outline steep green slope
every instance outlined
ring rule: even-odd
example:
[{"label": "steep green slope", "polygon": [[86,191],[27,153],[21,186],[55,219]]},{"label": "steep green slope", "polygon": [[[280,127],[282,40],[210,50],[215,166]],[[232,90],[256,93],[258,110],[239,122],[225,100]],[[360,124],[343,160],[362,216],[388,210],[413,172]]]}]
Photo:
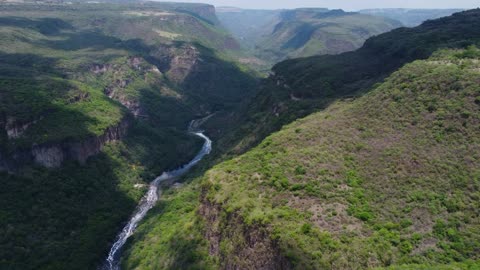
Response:
[{"label": "steep green slope", "polygon": [[126,249],[122,258],[122,269],[213,269],[217,268],[213,257],[209,256],[208,247],[208,240],[203,236],[204,221],[198,218],[199,195],[199,186],[189,183],[183,186],[176,186],[163,192],[158,204],[154,207],[126,245]]},{"label": "steep green slope", "polygon": [[[212,189],[204,196],[210,203],[219,204],[226,213],[238,211],[245,221],[245,227],[266,224],[279,243],[279,248],[289,260],[300,267],[316,267],[363,268],[408,263],[441,263],[478,258],[479,229],[478,216],[479,174],[478,161],[480,157],[479,124],[478,48],[473,59],[462,59],[462,53],[452,53],[408,65],[393,75],[384,83],[358,100],[333,105],[323,113],[315,114],[293,124],[264,141],[258,148],[207,173]],[[235,256],[242,247],[234,246],[232,250],[220,251],[221,256]],[[225,230],[225,242],[234,241]]]},{"label": "steep green slope", "polygon": [[108,143],[99,155],[91,158],[82,166],[70,161],[63,164],[60,169],[48,170],[40,167],[30,168],[21,175],[11,175],[0,171],[1,184],[0,201],[2,208],[0,212],[0,269],[95,269],[104,259],[123,222],[130,216],[137,203],[147,190],[147,183],[163,171],[183,164],[194,156],[202,143],[182,133],[170,130],[160,131],[143,126],[132,127],[129,135],[121,142]]},{"label": "steep green slope", "polygon": [[448,48],[465,47],[479,42],[480,38],[476,30],[480,22],[480,10],[476,9],[464,12],[457,13],[452,16],[426,22],[420,26],[413,28],[400,28],[369,39],[362,48],[356,51],[334,56],[320,56],[303,59],[286,60],[272,68],[278,79],[293,89],[292,93],[299,98],[333,96],[339,93],[347,93],[362,87],[369,87],[371,82],[379,77],[384,76],[413,60],[428,58],[432,53],[440,48]]},{"label": "steep green slope", "polygon": [[371,9],[359,10],[360,13],[372,15],[377,16],[381,16],[396,20],[400,22],[405,26],[410,27],[415,27],[428,20],[436,19],[452,15],[454,13],[461,12],[463,9],[403,9],[391,8],[389,9]]},{"label": "steep green slope", "polygon": [[[239,40],[243,40],[250,45],[245,45],[254,55],[270,64],[289,58],[328,54],[337,54],[359,48],[367,38],[386,32],[402,25],[390,19],[339,10],[335,10],[306,8],[293,10],[267,12],[252,10],[245,10],[237,11],[229,9],[219,10],[219,19]],[[250,25],[256,22],[262,23],[254,28]],[[242,23],[235,23],[238,19]],[[262,16],[261,20],[255,18]]]},{"label": "steep green slope", "polygon": [[434,51],[443,48],[464,48],[473,44],[480,45],[480,35],[478,31],[480,24],[480,10],[476,9],[455,14],[449,17],[429,21],[415,28],[402,28],[368,39],[363,47],[353,52],[329,56],[320,56],[288,60],[274,66],[271,75],[262,85],[257,95],[250,104],[245,106],[244,110],[233,116],[235,120],[213,119],[227,123],[234,122],[233,132],[217,134],[220,139],[216,144],[225,147],[234,144],[233,152],[242,152],[250,146],[257,143],[267,135],[298,118],[322,109],[335,100],[349,97],[363,93],[394,71],[405,64],[415,60],[428,58]]},{"label": "steep green slope", "polygon": [[147,188],[146,184],[163,171],[183,164],[195,155],[202,141],[185,133],[190,120],[218,111],[223,113],[233,110],[239,102],[251,95],[256,79],[244,68],[225,56],[235,52],[237,46],[232,37],[216,25],[210,13],[203,13],[202,8],[211,9],[209,5],[167,4],[146,3],[125,5],[105,4],[71,4],[57,5],[35,4],[4,4],[0,8],[0,170],[13,173],[0,172],[0,181],[3,187],[0,192],[0,269],[95,269],[104,258],[112,241]]},{"label": "steep green slope", "polygon": [[[77,5],[73,6],[13,5],[2,7],[2,44],[2,73],[6,90],[2,106],[7,119],[11,115],[20,124],[32,122],[31,116],[40,117],[54,106],[60,107],[65,105],[82,107],[82,101],[89,98],[104,99],[98,106],[107,110],[111,106],[122,107],[109,100],[102,92],[127,106],[137,114],[149,114],[161,123],[169,126],[184,127],[193,116],[230,108],[249,94],[255,81],[250,75],[244,73],[234,63],[228,62],[220,55],[230,50],[224,45],[232,39],[220,30],[184,13],[169,13],[156,6]],[[112,125],[121,118],[120,111],[96,116],[96,131],[102,131],[108,124]],[[38,84],[35,97],[31,96],[32,100],[24,99],[33,84]],[[79,124],[71,133],[81,138],[83,133]],[[173,111],[184,111],[174,118],[162,116]],[[51,133],[59,136],[63,133],[38,123]],[[57,82],[56,86],[43,85],[53,77]],[[61,97],[56,104],[48,104],[53,97]],[[48,122],[49,116],[39,121]],[[17,106],[20,100],[24,102],[23,106]],[[93,90],[100,90],[96,96]],[[21,87],[25,92],[16,91]],[[66,125],[58,125],[61,130]],[[58,89],[47,93],[51,88]],[[24,110],[32,107],[34,111]]]},{"label": "steep green slope", "polygon": [[[397,269],[432,269],[436,265],[460,262],[451,266],[438,266],[439,269],[466,269],[478,267],[480,244],[479,200],[480,192],[480,87],[480,50],[472,46],[467,50],[441,50],[427,60],[416,61],[403,67],[362,97],[333,103],[326,110],[296,121],[266,139],[257,147],[243,155],[215,166],[188,186],[172,190],[157,209],[158,215],[153,215],[139,229],[126,254],[124,265],[130,268],[147,269],[154,264],[157,269],[169,269],[179,265],[209,265],[213,268],[324,269],[362,269],[410,264]],[[198,218],[178,219],[174,212],[185,213],[190,216],[199,213]],[[160,259],[153,255],[157,247],[162,251]],[[200,205],[190,203],[198,197]],[[211,258],[203,257],[207,251]]]}]

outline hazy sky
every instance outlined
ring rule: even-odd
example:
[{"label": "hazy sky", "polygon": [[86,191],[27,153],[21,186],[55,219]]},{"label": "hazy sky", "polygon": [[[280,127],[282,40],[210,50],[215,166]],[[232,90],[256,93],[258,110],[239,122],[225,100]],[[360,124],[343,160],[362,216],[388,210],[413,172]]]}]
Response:
[{"label": "hazy sky", "polygon": [[341,8],[347,10],[355,10],[369,8],[391,8],[395,7],[404,8],[475,8],[480,6],[480,0],[192,0],[177,0],[173,1],[167,0],[161,0],[159,1],[182,2],[195,2],[208,3],[217,6],[232,6],[246,8],[252,8],[277,9],[286,8],[309,7]]}]

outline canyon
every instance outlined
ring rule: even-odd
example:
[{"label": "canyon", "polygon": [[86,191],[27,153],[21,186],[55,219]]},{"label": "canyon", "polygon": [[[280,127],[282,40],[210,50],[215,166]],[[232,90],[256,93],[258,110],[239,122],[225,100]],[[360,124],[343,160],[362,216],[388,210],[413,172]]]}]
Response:
[{"label": "canyon", "polygon": [[[292,10],[247,10],[200,4],[123,1],[21,1],[0,3],[0,205],[0,268],[11,269],[256,269],[427,269],[466,269],[478,265],[479,133],[479,10],[471,10],[432,20],[455,10],[412,11],[396,20],[392,19],[404,10],[367,10],[356,12],[318,8],[303,8]],[[413,23],[418,26],[411,28],[401,26]]]}]

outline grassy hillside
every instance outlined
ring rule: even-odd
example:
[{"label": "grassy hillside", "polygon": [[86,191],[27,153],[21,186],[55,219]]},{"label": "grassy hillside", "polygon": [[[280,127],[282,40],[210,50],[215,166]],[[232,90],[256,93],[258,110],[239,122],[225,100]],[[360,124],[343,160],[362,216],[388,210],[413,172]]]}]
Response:
[{"label": "grassy hillside", "polygon": [[[475,269],[478,265],[480,246],[479,200],[480,192],[480,171],[478,165],[480,157],[480,90],[479,86],[480,50],[472,46],[469,50],[440,50],[427,60],[416,61],[403,67],[362,97],[333,103],[326,110],[296,121],[266,139],[257,147],[243,155],[215,166],[188,186],[172,190],[156,210],[159,215],[151,216],[133,239],[123,265],[137,269],[148,269],[153,265],[159,269],[190,265],[209,265],[213,268],[249,268],[268,267],[278,269],[363,269],[381,267],[392,269]],[[176,212],[187,213],[191,218],[177,218]],[[162,257],[153,256],[157,247],[162,247]],[[191,204],[197,198],[201,203]]]},{"label": "grassy hillside", "polygon": [[[362,46],[365,40],[369,37],[383,33],[400,26],[398,22],[386,18],[336,10],[306,8],[302,9],[279,11],[235,10],[228,9],[219,11],[219,20],[240,40],[244,40],[251,52],[260,59],[270,64],[289,58],[304,57],[316,55],[335,54],[354,50]],[[251,26],[257,22],[257,26]]]},{"label": "grassy hillside", "polygon": [[[2,159],[16,159],[15,175],[0,172],[0,181],[3,187],[0,196],[0,256],[0,269],[94,269],[106,256],[109,246],[145,191],[148,182],[165,170],[175,168],[191,159],[200,148],[201,140],[185,133],[190,120],[218,111],[225,112],[233,110],[239,102],[251,95],[256,81],[249,71],[226,56],[236,51],[237,44],[225,31],[217,26],[206,5],[142,4],[30,4],[5,4],[0,7],[0,127],[0,170]],[[102,144],[97,138],[124,121],[128,121],[128,130],[121,140],[107,143],[99,155],[92,157],[84,164],[66,159],[59,169],[46,169],[21,158],[37,146],[62,146],[87,141],[91,145],[80,145],[80,152],[94,149]],[[46,158],[56,158],[55,153],[45,153]]]}]

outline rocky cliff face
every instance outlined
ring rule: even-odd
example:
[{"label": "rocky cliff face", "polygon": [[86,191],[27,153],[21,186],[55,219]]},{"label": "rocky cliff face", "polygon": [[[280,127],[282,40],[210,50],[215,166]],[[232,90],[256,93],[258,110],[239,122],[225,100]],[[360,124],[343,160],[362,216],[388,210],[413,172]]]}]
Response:
[{"label": "rocky cliff face", "polygon": [[182,11],[194,14],[201,18],[205,19],[213,24],[219,24],[218,20],[216,16],[216,11],[214,6],[213,5],[201,4],[196,4],[198,5],[193,5],[182,7],[177,8],[177,11]]},{"label": "rocky cliff face", "polygon": [[16,121],[16,119],[10,117],[6,119],[5,128],[5,130],[9,139],[15,139],[21,137],[26,130],[27,130],[29,126],[36,123],[38,120],[33,121],[24,123]]},{"label": "rocky cliff face", "polygon": [[175,48],[169,52],[169,69],[167,72],[168,77],[173,81],[178,84],[182,83],[188,76],[192,71],[194,67],[200,59],[199,60],[200,54],[198,49],[191,45],[186,45],[179,48]]},{"label": "rocky cliff face", "polygon": [[[149,77],[156,79],[159,85],[163,75],[156,66],[149,64],[144,58],[138,57],[128,57],[122,62],[118,63],[94,64],[89,68],[89,72],[94,74],[100,79],[106,81],[106,85],[104,88],[104,94],[113,99],[119,102],[124,106],[136,117],[143,117],[147,119],[148,115],[141,103],[138,96],[132,95],[127,93],[127,88],[137,80],[149,81]],[[162,88],[166,88],[165,84],[161,84]]]},{"label": "rocky cliff face", "polygon": [[[275,240],[270,238],[268,228],[259,226],[250,226],[244,223],[243,218],[234,212],[227,213],[222,209],[221,205],[214,204],[204,197],[198,213],[204,218],[206,225],[204,234],[210,245],[209,250],[210,255],[219,258],[221,269],[263,269],[261,270],[291,269],[292,265],[281,253],[278,245]],[[235,242],[236,244],[227,249],[221,249],[222,244]]]},{"label": "rocky cliff face", "polygon": [[92,136],[82,141],[74,142],[44,143],[46,144],[34,145],[28,149],[19,149],[7,154],[0,152],[0,170],[15,172],[21,167],[27,164],[35,164],[49,168],[55,168],[61,166],[64,161],[71,160],[77,161],[83,165],[88,158],[99,153],[106,143],[119,140],[124,137],[127,133],[131,120],[125,117],[120,123],[105,130],[104,134],[100,136]]}]

